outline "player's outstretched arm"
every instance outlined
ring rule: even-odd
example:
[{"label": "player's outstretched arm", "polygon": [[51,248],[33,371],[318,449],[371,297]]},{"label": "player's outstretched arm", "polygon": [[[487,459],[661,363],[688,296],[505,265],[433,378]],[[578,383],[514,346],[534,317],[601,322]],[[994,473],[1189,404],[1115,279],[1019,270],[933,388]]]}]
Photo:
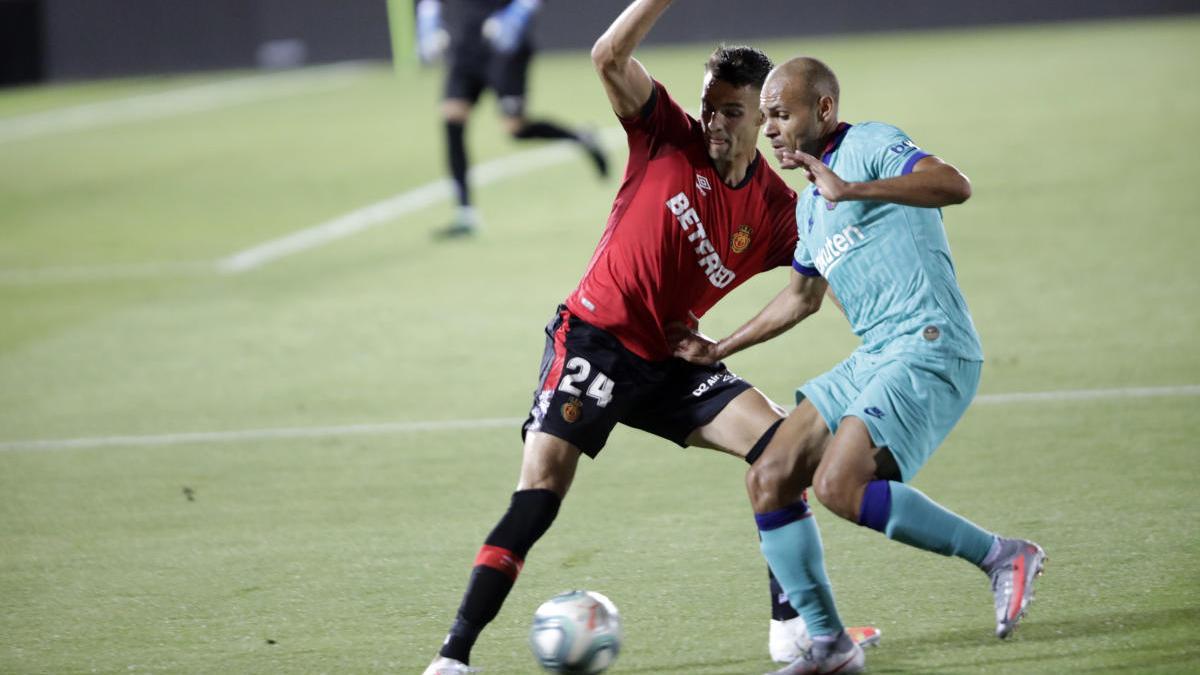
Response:
[{"label": "player's outstretched arm", "polygon": [[788,285],[783,289],[752,319],[729,336],[719,341],[713,341],[699,332],[679,326],[669,327],[668,338],[673,344],[673,351],[675,356],[697,364],[712,364],[746,348],[773,338],[785,332],[819,309],[827,287],[827,282],[819,276],[804,276],[793,269]]},{"label": "player's outstretched arm", "polygon": [[848,182],[843,180],[818,158],[801,151],[784,151],[779,154],[782,169],[803,169],[808,180],[816,186],[826,200],[830,202],[853,201],[879,201],[926,208],[939,208],[965,202],[971,195],[970,180],[953,166],[934,156],[923,157],[914,165],[911,173],[896,177],[864,182]]},{"label": "player's outstretched arm", "polygon": [[671,0],[637,0],[629,5],[600,37],[593,46],[591,56],[614,111],[620,117],[626,118],[635,116],[650,98],[653,90],[653,81],[643,65],[631,56],[659,17],[671,5]]}]

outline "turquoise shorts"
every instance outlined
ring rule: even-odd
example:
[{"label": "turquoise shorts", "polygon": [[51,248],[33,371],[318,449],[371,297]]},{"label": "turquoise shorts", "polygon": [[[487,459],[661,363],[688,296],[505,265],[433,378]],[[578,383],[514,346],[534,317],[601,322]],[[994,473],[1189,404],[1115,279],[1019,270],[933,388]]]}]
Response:
[{"label": "turquoise shorts", "polygon": [[895,458],[905,482],[912,479],[966,411],[978,388],[982,363],[941,354],[907,352],[873,353],[856,351],[850,357],[828,372],[808,382],[796,391],[797,405],[806,398],[812,402],[833,434],[846,416],[858,417],[865,423],[875,446],[888,448]]}]

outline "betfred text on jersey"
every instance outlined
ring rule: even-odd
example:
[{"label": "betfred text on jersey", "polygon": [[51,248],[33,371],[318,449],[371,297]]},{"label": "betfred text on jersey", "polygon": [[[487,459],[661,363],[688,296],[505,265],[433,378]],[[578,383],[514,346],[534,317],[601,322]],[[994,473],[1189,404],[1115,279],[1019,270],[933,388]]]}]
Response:
[{"label": "betfred text on jersey", "polygon": [[828,273],[854,245],[864,240],[865,236],[861,230],[855,226],[846,226],[840,233],[827,237],[823,246],[817,251],[813,262],[823,278],[828,278]]},{"label": "betfred text on jersey", "polygon": [[668,208],[677,219],[683,230],[688,231],[688,241],[695,244],[694,250],[698,257],[697,263],[704,268],[704,272],[711,283],[718,288],[724,288],[736,277],[735,273],[724,265],[710,242],[706,231],[695,209],[690,206],[690,202],[685,193],[680,192],[665,203]]}]

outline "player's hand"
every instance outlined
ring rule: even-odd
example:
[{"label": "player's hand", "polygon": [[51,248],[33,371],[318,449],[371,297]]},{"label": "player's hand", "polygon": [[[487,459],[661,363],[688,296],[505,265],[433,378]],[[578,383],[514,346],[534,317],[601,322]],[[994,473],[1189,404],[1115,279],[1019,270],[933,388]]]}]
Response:
[{"label": "player's hand", "polygon": [[848,196],[849,188],[849,183],[843,180],[818,158],[802,151],[798,150],[779,149],[775,152],[783,169],[799,169],[803,171],[808,181],[815,185],[824,199],[831,203],[841,201]]},{"label": "player's hand", "polygon": [[482,28],[484,38],[488,40],[496,51],[505,54],[514,52],[522,42],[533,15],[540,6],[540,0],[514,0],[505,7],[492,14],[485,22]]},{"label": "player's hand", "polygon": [[667,325],[666,336],[674,356],[699,365],[710,365],[716,363],[719,359],[716,352],[717,342],[685,324],[676,322]]},{"label": "player's hand", "polygon": [[431,65],[440,60],[449,44],[449,36],[442,23],[441,16],[441,3],[437,0],[421,0],[417,6],[417,55],[423,65]]}]

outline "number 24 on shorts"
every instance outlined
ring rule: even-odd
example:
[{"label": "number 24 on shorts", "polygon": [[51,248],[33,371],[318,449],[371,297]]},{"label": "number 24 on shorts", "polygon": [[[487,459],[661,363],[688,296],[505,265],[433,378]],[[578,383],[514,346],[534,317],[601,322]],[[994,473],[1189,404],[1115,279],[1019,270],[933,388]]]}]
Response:
[{"label": "number 24 on shorts", "polygon": [[[583,392],[577,387],[575,383],[585,383],[591,374],[592,366],[587,360],[581,357],[573,357],[567,361],[565,368],[566,372],[557,389],[574,396],[582,396]],[[595,376],[587,387],[587,396],[594,399],[599,407],[605,408],[611,400],[614,382],[602,372],[596,371]]]}]

